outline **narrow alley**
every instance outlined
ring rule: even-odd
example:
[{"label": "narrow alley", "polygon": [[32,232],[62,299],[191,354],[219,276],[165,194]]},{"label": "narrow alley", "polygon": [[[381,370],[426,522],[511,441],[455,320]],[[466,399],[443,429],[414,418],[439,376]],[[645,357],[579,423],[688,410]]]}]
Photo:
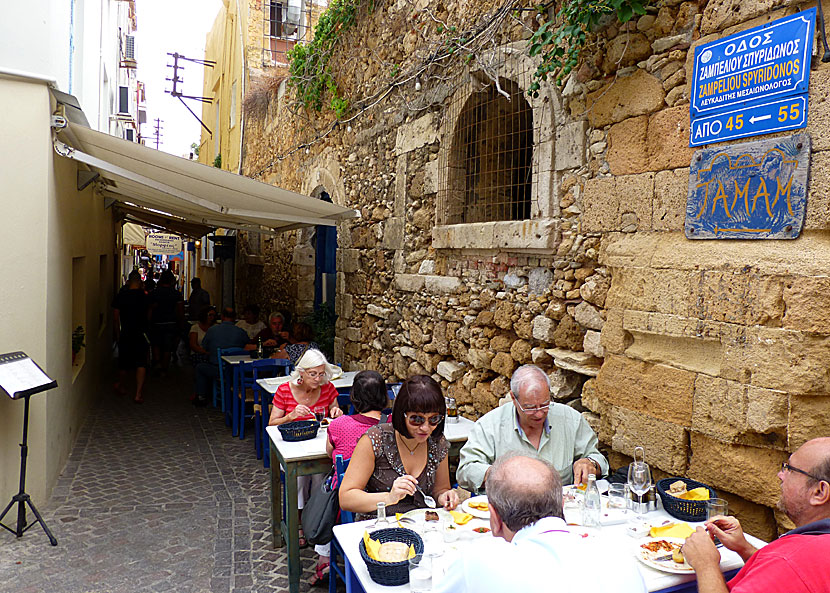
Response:
[{"label": "narrow alley", "polygon": [[[145,404],[136,406],[129,396],[117,396],[108,389],[84,425],[49,501],[33,500],[59,542],[54,548],[38,524],[18,538],[4,530],[0,535],[0,593],[174,592],[244,593],[287,590],[286,553],[271,547],[268,472],[256,458],[251,432],[244,441],[231,437],[220,412],[213,408],[196,408],[188,401],[192,388],[191,368],[174,368],[167,378],[151,376],[145,389]],[[309,575],[313,560],[311,550],[304,550],[304,582]]]}]

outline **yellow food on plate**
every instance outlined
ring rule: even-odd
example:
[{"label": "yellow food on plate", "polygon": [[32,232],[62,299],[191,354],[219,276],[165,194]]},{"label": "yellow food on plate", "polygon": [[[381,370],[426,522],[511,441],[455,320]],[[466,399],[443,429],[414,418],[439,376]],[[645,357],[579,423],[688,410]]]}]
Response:
[{"label": "yellow food on plate", "polygon": [[485,502],[481,501],[483,502],[469,502],[468,505],[471,508],[482,511],[488,511],[489,513],[489,503]]},{"label": "yellow food on plate", "polygon": [[677,563],[682,565],[685,561],[685,559],[680,549],[681,548],[677,548],[673,550],[672,555],[672,560]]},{"label": "yellow food on plate", "polygon": [[452,516],[455,523],[459,525],[464,525],[470,521],[473,517],[473,515],[463,512],[453,510],[449,512]]},{"label": "yellow food on plate", "polygon": [[652,527],[649,532],[649,536],[655,538],[662,538],[667,537],[684,539],[690,536],[695,531],[691,526],[684,522],[682,523],[672,523],[665,525]]},{"label": "yellow food on plate", "polygon": [[586,483],[582,483],[575,486],[579,490],[584,492],[587,488],[587,484]]}]

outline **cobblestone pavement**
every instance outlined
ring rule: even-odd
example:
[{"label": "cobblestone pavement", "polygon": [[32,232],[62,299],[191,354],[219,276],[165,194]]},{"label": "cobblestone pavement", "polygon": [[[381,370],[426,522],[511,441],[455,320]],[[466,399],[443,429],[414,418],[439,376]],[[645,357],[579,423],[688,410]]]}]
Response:
[{"label": "cobblestone pavement", "polygon": [[[59,542],[55,548],[37,524],[19,538],[3,530],[0,534],[0,593],[173,592],[249,593],[287,591],[286,552],[272,548],[270,533],[269,475],[255,455],[253,435],[249,430],[245,440],[232,438],[221,413],[212,408],[196,408],[188,401],[193,388],[190,368],[175,368],[167,378],[149,377],[143,406],[134,404],[131,398],[111,395],[108,388],[82,427],[49,501],[33,500]],[[301,591],[312,574],[313,552],[304,549]],[[16,517],[5,522],[13,527],[16,521]]]}]

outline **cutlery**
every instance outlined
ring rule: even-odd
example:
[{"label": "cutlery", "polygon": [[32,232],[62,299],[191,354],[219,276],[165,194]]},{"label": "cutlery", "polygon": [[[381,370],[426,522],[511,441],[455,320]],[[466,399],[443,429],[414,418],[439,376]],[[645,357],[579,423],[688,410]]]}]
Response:
[{"label": "cutlery", "polygon": [[419,485],[417,487],[416,485],[417,491],[421,493],[424,499],[425,504],[429,507],[434,509],[437,505],[435,499],[424,492]]}]

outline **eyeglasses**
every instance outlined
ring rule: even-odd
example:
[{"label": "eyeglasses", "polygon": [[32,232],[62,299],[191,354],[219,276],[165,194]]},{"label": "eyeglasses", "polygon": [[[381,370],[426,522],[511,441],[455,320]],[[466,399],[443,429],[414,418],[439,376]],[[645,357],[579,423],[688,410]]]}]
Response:
[{"label": "eyeglasses", "polygon": [[782,462],[781,467],[781,471],[787,471],[796,472],[808,477],[812,479],[820,482],[822,481],[826,481],[803,470],[792,466],[787,462]]},{"label": "eyeglasses", "polygon": [[414,426],[422,426],[425,422],[429,422],[430,426],[435,427],[443,421],[444,417],[443,415],[433,415],[427,419],[424,415],[418,414],[414,414],[410,413],[405,415],[405,418]]},{"label": "eyeglasses", "polygon": [[511,394],[516,404],[522,412],[528,415],[531,415],[537,412],[548,412],[550,405],[554,402],[550,401],[546,404],[541,406],[527,407],[527,408],[523,406],[515,395],[516,394]]},{"label": "eyeglasses", "polygon": [[301,370],[311,378],[314,379],[322,377],[326,374],[324,371],[320,372],[314,371],[309,371],[302,369]]}]

